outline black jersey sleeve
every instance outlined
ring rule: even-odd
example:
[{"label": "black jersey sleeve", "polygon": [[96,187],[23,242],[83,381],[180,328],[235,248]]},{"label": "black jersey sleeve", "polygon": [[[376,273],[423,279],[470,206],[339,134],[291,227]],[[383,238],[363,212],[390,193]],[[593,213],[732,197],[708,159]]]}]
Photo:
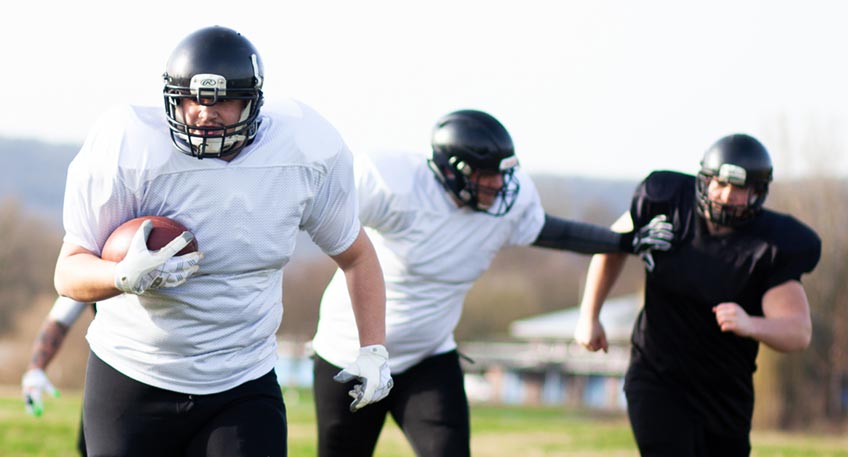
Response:
[{"label": "black jersey sleeve", "polygon": [[772,271],[766,280],[766,290],[790,280],[800,280],[802,274],[811,272],[816,266],[821,256],[821,240],[815,231],[791,216],[775,213],[767,210],[764,215],[769,227],[770,238],[772,239],[773,259]]},{"label": "black jersey sleeve", "polygon": [[681,215],[693,206],[695,181],[693,176],[671,171],[653,171],[636,187],[631,204],[630,213],[636,229],[644,226],[656,216],[662,214],[666,214],[677,229],[681,229],[681,223],[687,219]]}]

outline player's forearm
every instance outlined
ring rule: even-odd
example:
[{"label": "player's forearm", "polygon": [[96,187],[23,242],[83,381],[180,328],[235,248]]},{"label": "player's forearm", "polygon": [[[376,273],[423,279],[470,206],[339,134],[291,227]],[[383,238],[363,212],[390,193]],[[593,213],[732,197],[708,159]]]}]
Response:
[{"label": "player's forearm", "polygon": [[544,224],[536,240],[533,244],[534,246],[564,250],[586,254],[604,253],[631,252],[632,233],[618,233],[604,226],[562,219],[546,214]]},{"label": "player's forearm", "polygon": [[34,343],[29,364],[28,369],[32,369],[36,368],[45,370],[48,365],[60,348],[68,331],[67,327],[58,322],[49,319],[44,322]]},{"label": "player's forearm", "polygon": [[621,253],[616,253],[612,254],[601,254],[593,256],[588,269],[586,283],[580,308],[580,313],[584,318],[597,319],[600,313],[601,308],[610,291],[620,275],[627,258],[627,254]]},{"label": "player's forearm", "polygon": [[64,245],[57,261],[54,277],[54,286],[59,294],[83,302],[94,302],[106,299],[120,294],[119,290],[115,288],[115,263],[105,261],[94,255],[77,247]]},{"label": "player's forearm", "polygon": [[348,289],[359,334],[360,346],[366,346],[376,344],[385,344],[385,305],[386,301],[385,284],[380,264],[373,246],[364,231],[360,231],[358,238],[348,250],[333,258],[345,274]]},{"label": "player's forearm", "polygon": [[762,343],[779,352],[789,352],[802,350],[807,348],[811,342],[812,328],[810,321],[801,317],[781,317],[777,318],[759,317],[751,317],[751,332],[750,337]]},{"label": "player's forearm", "polygon": [[[385,344],[385,287],[381,276],[379,282],[370,274],[359,275],[355,271],[348,275],[348,287],[351,294],[351,298],[359,335],[360,345],[364,347],[375,344]],[[363,287],[358,284],[364,283],[368,284]]]}]

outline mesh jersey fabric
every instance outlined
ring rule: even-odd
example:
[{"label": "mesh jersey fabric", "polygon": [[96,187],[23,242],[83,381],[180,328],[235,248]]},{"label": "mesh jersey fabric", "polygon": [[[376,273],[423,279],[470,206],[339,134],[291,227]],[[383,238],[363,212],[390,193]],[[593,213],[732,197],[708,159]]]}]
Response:
[{"label": "mesh jersey fabric", "polygon": [[[465,296],[475,281],[487,270],[498,251],[507,246],[528,245],[535,241],[544,223],[544,213],[537,190],[526,173],[517,172],[521,187],[517,202],[505,216],[496,217],[464,207],[458,207],[427,165],[426,157],[414,154],[382,154],[371,157],[357,153],[354,166],[360,206],[360,218],[375,246],[384,274],[387,290],[386,333],[391,373],[400,373],[427,357],[455,349],[453,331],[459,321]],[[358,337],[343,275],[338,271],[328,286],[322,299],[317,330],[312,347],[324,359],[337,366],[346,366],[355,360]]]},{"label": "mesh jersey fabric", "polygon": [[184,284],[174,288],[152,290],[140,295],[123,294],[99,303],[99,311],[86,336],[94,353],[125,375],[153,386],[185,393],[202,394],[221,392],[267,373],[276,363],[276,331],[282,320],[282,270],[293,254],[297,232],[304,229],[329,256],[341,253],[353,243],[360,229],[352,170],[352,156],[336,130],[311,108],[290,99],[264,112],[256,139],[231,162],[214,159],[197,159],[176,151],[169,136],[163,110],[151,107],[117,107],[99,120],[69,168],[64,207],[65,242],[78,245],[96,254],[112,230],[123,221],[143,215],[160,215],[175,219],[193,232],[204,256],[199,271]]}]

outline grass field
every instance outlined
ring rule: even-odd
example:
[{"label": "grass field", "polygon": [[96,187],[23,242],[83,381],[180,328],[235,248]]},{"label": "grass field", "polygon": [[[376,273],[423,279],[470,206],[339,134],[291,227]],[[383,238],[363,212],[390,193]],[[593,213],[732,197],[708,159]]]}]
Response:
[{"label": "grass field", "polygon": [[[477,457],[501,457],[505,456],[540,457],[575,456],[579,457],[624,456],[637,456],[636,448],[625,417],[588,415],[551,408],[526,408],[473,405],[472,410],[472,454]],[[16,389],[10,387],[0,389],[0,455],[5,457],[72,456],[78,425],[81,398],[79,392],[64,392],[61,398],[47,400],[44,417],[34,418],[25,414]],[[758,431],[752,435],[753,456],[790,457],[848,457],[848,436],[803,435]],[[315,456],[315,431],[312,399],[308,392],[286,391],[285,396],[288,410],[289,432],[289,455],[293,457]],[[389,420],[378,445],[376,457],[408,457],[414,455],[399,429]]]}]

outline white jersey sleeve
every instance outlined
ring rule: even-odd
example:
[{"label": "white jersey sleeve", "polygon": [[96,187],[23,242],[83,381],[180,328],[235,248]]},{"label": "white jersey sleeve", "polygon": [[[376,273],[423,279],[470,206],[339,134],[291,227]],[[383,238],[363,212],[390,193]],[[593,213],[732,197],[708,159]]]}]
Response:
[{"label": "white jersey sleeve", "polygon": [[74,324],[86,307],[86,303],[77,301],[67,297],[59,296],[56,300],[48,315],[50,319],[63,325],[64,327],[69,328]]},{"label": "white jersey sleeve", "polygon": [[64,242],[82,247],[98,255],[102,246],[112,230],[125,220],[125,210],[134,207],[135,197],[132,191],[126,187],[118,171],[118,162],[124,130],[123,125],[128,123],[129,112],[127,107],[117,107],[108,111],[98,119],[77,155],[70,164],[67,175],[63,213],[63,220],[65,231]]},{"label": "white jersey sleeve", "polygon": [[303,229],[330,255],[345,251],[360,233],[350,153],[336,130],[311,108],[290,99],[280,105],[264,109],[256,138],[230,161],[197,158],[175,151],[162,107],[125,107],[109,112],[98,122],[69,169],[64,208],[65,240],[97,253],[112,230],[126,220],[145,215],[167,216],[183,224],[194,234],[204,258],[197,273],[179,287],[151,290],[140,295],[122,294],[102,302],[86,337],[93,353],[121,373],[140,382],[176,392],[208,394],[227,390],[268,373],[276,363],[276,334],[282,319],[282,272],[294,252],[298,232]]},{"label": "white jersey sleeve", "polygon": [[388,206],[390,198],[390,192],[385,182],[370,157],[364,154],[357,154],[355,158],[355,176],[359,207],[359,215],[363,225],[370,227],[379,228],[385,226],[385,217],[388,213]]},{"label": "white jersey sleeve", "polygon": [[342,144],[341,150],[332,164],[323,184],[316,196],[309,212],[303,224],[303,229],[309,233],[315,243],[327,254],[331,256],[342,253],[351,246],[359,233],[360,225],[357,213],[358,207],[353,175],[353,164],[351,152]]},{"label": "white jersey sleeve", "polygon": [[[360,203],[360,218],[374,245],[386,280],[387,294],[386,323],[386,345],[391,355],[389,362],[393,374],[402,373],[427,357],[455,349],[453,331],[461,317],[464,298],[474,282],[488,269],[496,255],[503,247],[511,245],[529,245],[537,238],[544,221],[544,214],[536,188],[528,176],[519,171],[520,189],[518,199],[506,216],[497,217],[465,207],[459,207],[428,167],[426,157],[412,154],[384,154],[368,157],[357,156],[355,170]],[[317,355],[337,366],[343,367],[353,362],[356,356],[357,331],[343,275],[336,273],[322,297],[318,328],[312,345]]]},{"label": "white jersey sleeve", "polygon": [[544,224],[545,214],[544,208],[542,207],[541,200],[536,187],[529,175],[519,169],[516,173],[521,186],[519,195],[520,203],[515,205],[521,211],[521,215],[517,218],[518,224],[509,239],[508,244],[514,246],[524,246],[532,244],[538,237]]}]

